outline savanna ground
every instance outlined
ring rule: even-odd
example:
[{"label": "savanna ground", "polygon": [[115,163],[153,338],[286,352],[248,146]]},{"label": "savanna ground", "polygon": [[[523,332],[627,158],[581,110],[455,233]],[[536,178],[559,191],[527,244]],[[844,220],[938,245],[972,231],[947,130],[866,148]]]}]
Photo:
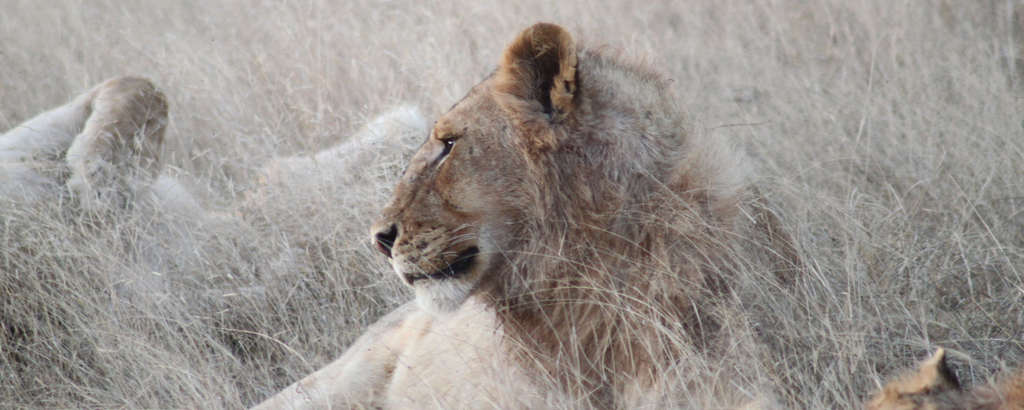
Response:
[{"label": "savanna ground", "polygon": [[183,233],[195,245],[187,249],[166,245],[167,225],[129,213],[98,221],[67,211],[67,203],[0,206],[0,408],[242,408],[256,403],[335,358],[378,316],[411,298],[368,241],[367,226],[383,204],[403,164],[387,160],[353,173],[346,181],[252,206],[251,195],[259,167],[275,156],[309,153],[339,143],[376,114],[404,100],[418,105],[433,119],[494,69],[501,49],[518,31],[536,20],[557,22],[590,39],[664,68],[695,118],[718,137],[733,141],[750,155],[768,195],[797,239],[807,270],[790,288],[766,282],[745,295],[765,347],[764,362],[786,408],[855,408],[885,378],[917,362],[938,345],[948,349],[953,366],[965,383],[978,383],[1024,359],[1024,108],[1021,98],[1024,45],[1015,1],[651,1],[550,2],[456,1],[144,1],[0,0],[0,132],[63,102],[108,77],[130,74],[152,78],[170,99],[172,115],[164,157],[171,169],[213,211],[244,214],[251,231],[227,235],[200,227]]}]

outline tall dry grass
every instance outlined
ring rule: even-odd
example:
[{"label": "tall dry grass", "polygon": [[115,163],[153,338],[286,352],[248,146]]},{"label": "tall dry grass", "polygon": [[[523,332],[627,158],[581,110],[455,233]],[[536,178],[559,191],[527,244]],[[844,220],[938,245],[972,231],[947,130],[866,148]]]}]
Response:
[{"label": "tall dry grass", "polygon": [[[1020,1],[734,1],[650,2],[348,1],[150,1],[0,0],[0,130],[5,130],[111,76],[130,74],[152,78],[170,99],[172,116],[164,158],[210,209],[232,212],[245,206],[257,169],[272,157],[311,152],[341,141],[376,113],[403,100],[419,104],[431,117],[446,109],[493,69],[503,45],[520,29],[537,20],[561,23],[591,40],[652,61],[667,72],[695,117],[716,134],[744,145],[798,242],[808,269],[792,288],[753,284],[742,296],[765,352],[762,361],[785,406],[795,408],[853,408],[887,376],[914,363],[936,345],[946,347],[961,378],[973,383],[1024,358],[1024,141],[1021,66]],[[63,203],[3,204],[0,210],[0,408],[238,408],[250,406],[336,357],[370,322],[410,298],[366,240],[368,224],[386,198],[402,164],[387,164],[353,174],[352,181],[294,201],[284,198],[247,215],[251,231],[228,234],[203,226],[185,229],[132,211],[99,221],[68,212]],[[167,241],[176,234],[191,240],[185,249]]]}]

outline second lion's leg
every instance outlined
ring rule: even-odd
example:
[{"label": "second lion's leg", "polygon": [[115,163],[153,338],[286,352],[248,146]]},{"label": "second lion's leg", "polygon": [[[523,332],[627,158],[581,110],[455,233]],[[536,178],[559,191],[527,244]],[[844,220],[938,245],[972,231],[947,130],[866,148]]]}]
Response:
[{"label": "second lion's leg", "polygon": [[153,182],[160,175],[161,165],[159,154],[168,117],[168,107],[164,95],[148,80],[132,77],[123,77],[108,80],[93,89],[92,112],[81,131],[74,139],[67,151],[67,163],[72,174],[67,184],[70,190],[86,208],[125,207],[133,200],[136,193]]}]

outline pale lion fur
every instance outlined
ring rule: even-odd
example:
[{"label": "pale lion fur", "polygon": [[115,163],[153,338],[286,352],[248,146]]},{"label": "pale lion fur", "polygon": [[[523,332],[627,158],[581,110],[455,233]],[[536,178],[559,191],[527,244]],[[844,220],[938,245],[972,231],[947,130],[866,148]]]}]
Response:
[{"label": "pale lion fur", "polygon": [[427,123],[417,107],[409,104],[403,104],[393,108],[365,124],[361,131],[344,142],[309,155],[275,158],[263,166],[258,176],[258,196],[276,195],[276,191],[299,192],[317,188],[320,184],[331,184],[346,180],[353,169],[369,167],[374,161],[392,154],[403,154],[414,150],[427,130]]},{"label": "pale lion fur", "polygon": [[142,191],[156,179],[161,169],[158,153],[163,141],[168,115],[167,103],[163,94],[148,80],[134,77],[122,77],[107,80],[65,105],[39,115],[0,136],[0,164],[6,172],[0,176],[0,197],[10,197],[17,190],[30,197],[57,194],[56,190],[65,185],[86,207],[125,206],[137,192]]},{"label": "pale lion fur", "polygon": [[[259,169],[254,179],[255,187],[247,197],[244,208],[272,219],[277,226],[295,223],[294,231],[306,235],[309,230],[306,224],[325,218],[323,207],[345,202],[368,201],[367,193],[361,190],[400,171],[400,167],[421,142],[428,129],[426,120],[417,107],[410,104],[400,104],[367,121],[360,129],[341,143],[310,154],[273,158]],[[287,219],[276,215],[281,212],[287,212]]]},{"label": "pale lion fur", "polygon": [[64,210],[100,218],[95,220],[140,220],[147,235],[128,233],[138,253],[132,256],[146,261],[147,269],[139,278],[125,278],[128,283],[146,283],[146,289],[161,287],[159,277],[149,272],[202,272],[206,265],[232,258],[251,259],[255,256],[233,255],[247,252],[244,244],[255,240],[255,233],[242,216],[269,201],[285,197],[294,205],[297,195],[316,195],[325,184],[352,184],[345,177],[355,169],[376,166],[382,161],[396,162],[414,149],[412,139],[425,133],[426,124],[417,107],[407,104],[400,105],[371,120],[345,142],[311,155],[275,158],[269,161],[253,184],[259,188],[251,201],[237,210],[213,211],[190,190],[179,171],[165,165],[160,156],[169,119],[169,105],[163,92],[147,79],[136,77],[118,77],[104,81],[64,105],[38,115],[0,135],[0,207],[30,209],[44,203],[57,204]]},{"label": "pale lion fur", "polygon": [[[734,302],[733,279],[738,272],[750,272],[759,262],[757,252],[742,252],[752,243],[769,244],[784,236],[779,254],[795,256],[788,238],[757,203],[744,158],[725,142],[695,129],[664,76],[645,65],[627,62],[607,52],[584,47],[558,26],[540,23],[523,31],[506,49],[498,69],[437,121],[430,136],[413,158],[373,229],[380,250],[390,257],[398,275],[416,290],[417,300],[378,322],[338,360],[263,403],[258,409],[315,408],[532,408],[566,402],[582,408],[747,407],[771,406],[773,396],[756,383],[760,371],[745,323]],[[774,226],[752,226],[765,219]]]},{"label": "pale lion fur", "polygon": [[119,77],[106,80],[65,105],[43,113],[19,125],[0,136],[0,201],[28,201],[54,199],[63,194],[72,196],[81,208],[93,211],[148,207],[192,217],[202,208],[194,197],[172,177],[163,172],[164,166],[159,157],[169,116],[168,103],[163,93],[149,80],[136,77]]},{"label": "pale lion fur", "polygon": [[[164,288],[160,272],[200,270],[215,235],[228,236],[248,233],[240,221],[228,214],[210,212],[161,160],[160,156],[169,119],[169,104],[163,92],[147,79],[129,76],[108,79],[62,106],[38,115],[0,135],[0,206],[29,210],[45,206],[55,207],[93,224],[121,223],[125,228],[120,230],[133,256],[147,267],[135,276],[121,279],[135,291],[156,291]],[[141,221],[137,226],[126,221]]]},{"label": "pale lion fur", "polygon": [[[202,207],[197,199],[169,173],[165,172],[160,153],[169,119],[167,98],[150,80],[136,77],[119,77],[107,80],[62,106],[38,115],[0,135],[0,199],[37,198],[59,194],[62,189],[76,197],[84,207],[125,206],[151,201],[179,208],[182,214],[196,214]],[[257,174],[255,199],[265,200],[271,195],[291,195],[316,189],[321,185],[348,182],[345,178],[355,169],[369,167],[382,160],[393,160],[415,149],[428,126],[416,106],[401,104],[370,120],[355,134],[343,142],[310,155],[273,158]]]}]

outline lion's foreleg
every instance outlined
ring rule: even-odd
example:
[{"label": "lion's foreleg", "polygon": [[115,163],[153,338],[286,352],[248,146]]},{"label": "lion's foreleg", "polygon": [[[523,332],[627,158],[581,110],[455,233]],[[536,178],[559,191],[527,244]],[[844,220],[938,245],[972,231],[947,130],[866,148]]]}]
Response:
[{"label": "lion's foreleg", "polygon": [[61,157],[83,127],[92,110],[92,100],[95,94],[95,89],[82,95],[65,105],[38,115],[17,126],[0,136],[0,162],[20,162],[37,160],[54,159]]},{"label": "lion's foreleg", "polygon": [[158,176],[162,166],[159,155],[168,118],[168,109],[165,97],[150,81],[141,78],[123,77],[108,80],[94,88],[95,96],[92,101],[92,113],[68,149],[66,157],[72,175],[67,184],[73,194],[88,208],[94,208],[113,205],[120,208],[133,199],[136,193],[151,184]]},{"label": "lion's foreleg", "polygon": [[63,183],[63,173],[60,164],[66,151],[83,127],[92,110],[93,90],[82,95],[65,105],[40,114],[9,130],[0,136],[0,198],[37,198],[56,191],[59,185]]},{"label": "lion's foreleg", "polygon": [[419,309],[414,301],[404,305],[379,320],[338,359],[325,367],[295,383],[257,406],[253,410],[301,409],[349,409],[378,408],[382,403],[400,354],[412,343],[419,339],[430,323],[429,317]]}]

